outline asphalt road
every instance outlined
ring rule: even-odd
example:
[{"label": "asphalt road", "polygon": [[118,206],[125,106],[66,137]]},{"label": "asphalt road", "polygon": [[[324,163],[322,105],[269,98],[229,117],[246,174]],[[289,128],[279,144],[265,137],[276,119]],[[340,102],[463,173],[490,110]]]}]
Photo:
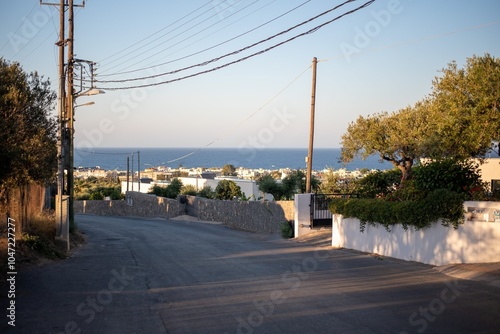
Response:
[{"label": "asphalt road", "polygon": [[[376,257],[347,250],[339,250],[281,239],[277,237],[232,230],[222,225],[194,222],[90,216],[77,216],[77,222],[88,238],[88,243],[77,250],[69,259],[18,273],[16,287],[16,333],[302,333],[498,333],[500,328],[500,289],[480,282],[454,279],[438,272],[430,266]],[[4,318],[0,332],[11,331]]]}]

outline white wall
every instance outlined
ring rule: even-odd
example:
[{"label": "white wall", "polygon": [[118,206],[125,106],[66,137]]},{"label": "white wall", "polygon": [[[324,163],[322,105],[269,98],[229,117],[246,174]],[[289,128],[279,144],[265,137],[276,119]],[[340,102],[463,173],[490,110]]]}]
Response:
[{"label": "white wall", "polygon": [[311,194],[296,194],[294,198],[294,213],[295,217],[294,222],[294,237],[297,238],[304,235],[311,233],[313,231],[310,226],[311,224],[310,220],[311,218],[310,214]]},{"label": "white wall", "polygon": [[[333,219],[332,234],[332,247],[342,247],[407,260],[420,262],[435,265],[443,265],[455,263],[479,263],[500,262],[500,222],[494,222],[492,218],[488,222],[476,220],[467,221],[456,230],[452,227],[445,227],[438,223],[433,223],[431,227],[417,231],[410,227],[406,232],[401,225],[391,226],[392,232],[387,232],[384,226],[366,226],[364,233],[360,233],[360,224],[358,219],[344,219],[339,215],[335,215]],[[466,212],[471,207],[480,207],[492,210],[500,210],[500,202],[465,202]]]},{"label": "white wall", "polygon": [[[147,194],[149,191],[153,184],[149,184],[143,183],[140,184],[140,192],[139,189],[139,183],[137,182],[133,182],[129,181],[129,191],[134,191]],[[121,185],[121,193],[124,194],[127,192],[127,182],[122,180]]]},{"label": "white wall", "polygon": [[[255,180],[251,180],[234,178],[230,178],[218,177],[214,179],[209,179],[186,177],[180,177],[179,179],[183,185],[191,185],[195,187],[195,189],[200,190],[205,186],[210,186],[214,191],[220,181],[225,179],[234,181],[241,189],[245,196],[251,200],[258,200],[262,195]],[[264,197],[269,200],[274,199],[269,194]]]}]

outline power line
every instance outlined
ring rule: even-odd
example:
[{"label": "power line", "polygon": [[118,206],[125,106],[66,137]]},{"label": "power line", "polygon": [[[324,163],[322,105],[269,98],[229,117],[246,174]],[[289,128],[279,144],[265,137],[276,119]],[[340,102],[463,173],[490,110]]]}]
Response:
[{"label": "power line", "polygon": [[217,142],[225,139],[231,136],[236,130],[253,117],[260,112],[285,91],[301,77],[312,67],[309,66],[304,70],[276,94],[267,101],[259,108],[254,112],[235,126],[223,136],[215,139],[204,146],[197,149],[187,154],[177,158],[168,161],[165,163],[170,163],[182,160],[199,152],[211,146]]},{"label": "power line", "polygon": [[[285,34],[297,28],[313,21],[347,4],[357,0],[348,0],[343,3],[336,6],[307,20],[280,32],[267,38],[240,49],[212,59],[207,61],[186,67],[179,69],[154,75],[143,77],[127,79],[115,80],[101,80],[98,82],[105,83],[119,83],[132,81],[136,81],[148,79],[152,79],[158,77],[167,75],[174,74],[196,67],[205,66],[211,63],[215,62],[233,55],[235,55],[252,48],[256,46],[269,41],[275,38]],[[317,30],[322,26],[319,26],[311,29],[315,31]],[[376,0],[371,0],[373,1],[369,1],[370,4]],[[355,10],[362,9],[362,6]]]},{"label": "power line", "polygon": [[[103,62],[127,50],[143,42],[159,33],[164,30],[183,20],[184,19],[194,13],[211,3],[211,1],[210,1],[185,15],[179,19],[161,29],[156,32],[125,48],[105,58],[98,62]],[[202,13],[203,15],[206,11]],[[134,53],[137,49],[133,51]],[[164,35],[160,37],[160,38],[164,36]],[[157,40],[153,40],[153,42],[155,41]]]},{"label": "power line", "polygon": [[[164,49],[157,52],[149,57],[149,58],[153,57],[174,47],[178,45],[183,43],[189,39],[195,36],[200,34],[206,30],[214,26],[219,24],[225,20],[226,20],[251,6],[261,0],[256,0],[251,3],[237,11],[228,16],[224,17],[224,19],[210,25],[202,30],[197,32],[186,38],[174,44],[170,45]],[[167,42],[173,39],[190,30],[211,18],[217,14],[214,14],[196,25],[169,39],[164,42]],[[130,59],[115,66],[115,67],[123,64],[144,54],[160,46],[161,45],[157,45],[151,48],[140,54]],[[141,63],[143,61],[139,61],[132,64],[128,66],[131,67]],[[167,64],[173,62],[173,61],[164,63]],[[174,53],[172,53],[166,56],[168,57]],[[107,74],[110,75],[117,75],[115,74]],[[137,70],[133,72],[140,71]],[[180,59],[184,59],[184,57]],[[178,52],[179,50],[175,51]],[[209,36],[209,35],[204,38]]]},{"label": "power line", "polygon": [[[297,35],[265,49],[236,60],[211,69],[199,72],[174,79],[149,84],[145,84],[133,86],[119,87],[113,87],[109,88],[103,87],[98,87],[107,90],[121,90],[138,88],[142,88],[161,85],[179,81],[216,71],[229,66],[243,61],[267,52],[296,39],[315,32],[321,28],[357,11],[370,5],[377,0],[371,0],[356,8],[338,16],[303,33]],[[203,63],[191,66],[183,69],[156,75],[140,78],[143,79],[150,79],[158,77],[162,75],[179,72],[189,68],[205,65],[214,61],[214,58],[213,60]],[[135,81],[139,79],[131,79],[129,80],[101,81],[105,83],[112,82],[120,82]],[[357,0],[349,0],[336,7],[346,4]],[[227,56],[226,55],[215,59],[220,59]]]},{"label": "power line", "polygon": [[[196,55],[203,53],[241,37],[250,33],[281,18],[286,15],[298,9],[311,1],[312,0],[307,0],[301,4],[276,17],[245,32],[229,39],[199,51],[190,54],[173,60],[158,64],[138,69],[116,73],[110,74],[100,75],[103,76],[111,76],[132,73],[149,69],[165,65],[189,58]],[[250,13],[243,17],[243,19],[254,13],[264,8],[272,3],[277,0],[274,0],[273,2],[269,3],[262,7]],[[234,22],[204,37],[205,38],[211,36],[216,33],[222,30],[235,23]],[[183,49],[190,46],[199,41],[199,40],[195,42],[186,46]],[[166,56],[174,55],[172,53]],[[183,50],[181,49],[176,51],[177,52]]]},{"label": "power line", "polygon": [[[211,18],[219,14],[214,14],[185,30],[170,38],[164,41],[163,43],[167,42],[179,36],[200,25]],[[109,71],[114,68],[126,63],[142,55],[146,54],[146,53],[159,47],[161,44],[156,45],[150,48],[145,51],[138,54],[129,59],[122,62],[106,70]],[[155,39],[151,42],[154,42],[168,35],[178,29],[184,26],[189,22],[187,22]],[[190,21],[190,22],[206,13],[212,10],[208,9]],[[141,49],[139,48],[119,58],[121,59]],[[255,0],[254,3],[259,1],[261,0]],[[136,63],[130,66],[138,64]],[[242,1],[240,0],[237,2]]]}]

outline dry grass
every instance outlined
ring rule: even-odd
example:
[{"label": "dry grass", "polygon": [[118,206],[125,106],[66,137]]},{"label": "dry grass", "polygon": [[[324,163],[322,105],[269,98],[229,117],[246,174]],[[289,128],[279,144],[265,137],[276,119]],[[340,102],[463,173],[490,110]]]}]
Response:
[{"label": "dry grass", "polygon": [[[68,254],[64,243],[56,239],[56,231],[54,214],[51,212],[43,212],[28,220],[24,228],[22,235],[16,235],[15,254],[16,264],[16,270],[31,265],[39,265],[53,261],[67,258]],[[0,281],[5,281],[5,277],[8,271],[8,238],[7,231],[2,231],[0,241]],[[85,242],[83,235],[78,230],[71,235],[70,246],[74,248]]]}]

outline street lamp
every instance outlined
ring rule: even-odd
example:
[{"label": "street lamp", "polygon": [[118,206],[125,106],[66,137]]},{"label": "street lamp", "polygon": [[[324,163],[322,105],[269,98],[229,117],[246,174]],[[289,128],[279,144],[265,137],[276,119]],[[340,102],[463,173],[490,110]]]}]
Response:
[{"label": "street lamp", "polygon": [[74,97],[76,98],[82,96],[91,96],[101,94],[105,94],[105,91],[100,89],[95,88],[91,88],[83,92],[75,94]]},{"label": "street lamp", "polygon": [[96,103],[92,101],[79,105],[75,105],[74,108],[85,106],[93,105]]}]

